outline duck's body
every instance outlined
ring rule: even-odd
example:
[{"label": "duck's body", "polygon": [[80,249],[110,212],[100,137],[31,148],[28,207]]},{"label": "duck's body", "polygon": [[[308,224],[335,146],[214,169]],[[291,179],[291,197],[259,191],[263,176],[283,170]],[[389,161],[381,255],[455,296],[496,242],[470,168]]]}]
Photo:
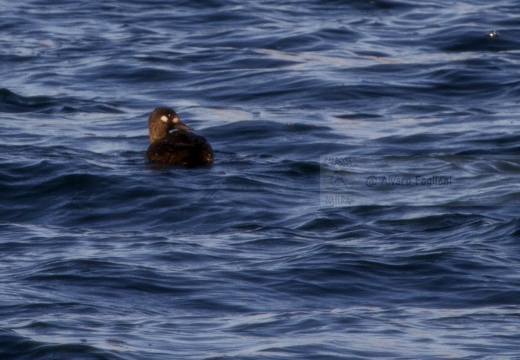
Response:
[{"label": "duck's body", "polygon": [[178,164],[188,166],[192,166],[207,165],[213,163],[213,151],[211,146],[204,137],[200,136],[188,131],[190,128],[182,123],[173,109],[166,107],[161,107],[154,110],[150,116],[149,121],[150,140],[151,144],[146,153],[146,159],[163,163]]}]

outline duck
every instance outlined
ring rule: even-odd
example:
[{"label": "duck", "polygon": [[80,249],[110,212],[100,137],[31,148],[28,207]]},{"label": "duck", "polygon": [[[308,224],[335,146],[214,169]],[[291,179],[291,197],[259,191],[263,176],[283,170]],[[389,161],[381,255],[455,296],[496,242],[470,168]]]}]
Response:
[{"label": "duck", "polygon": [[150,143],[145,155],[147,159],[154,162],[183,165],[190,167],[206,165],[212,164],[214,159],[213,150],[208,141],[203,137],[192,132],[193,129],[182,122],[176,112],[171,107],[159,107],[154,109],[149,118],[148,123]]}]

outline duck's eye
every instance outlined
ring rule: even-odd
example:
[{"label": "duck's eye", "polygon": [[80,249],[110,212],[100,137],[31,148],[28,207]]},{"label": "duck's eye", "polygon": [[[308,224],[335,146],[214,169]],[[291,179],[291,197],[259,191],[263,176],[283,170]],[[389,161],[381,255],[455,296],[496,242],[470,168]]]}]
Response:
[{"label": "duck's eye", "polygon": [[162,116],[161,116],[160,120],[164,122],[168,122],[168,117],[164,115]]}]

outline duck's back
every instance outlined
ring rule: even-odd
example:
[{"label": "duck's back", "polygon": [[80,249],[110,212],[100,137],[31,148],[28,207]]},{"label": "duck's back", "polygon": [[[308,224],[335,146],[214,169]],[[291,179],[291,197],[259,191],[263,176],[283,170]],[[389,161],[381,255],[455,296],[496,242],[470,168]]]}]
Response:
[{"label": "duck's back", "polygon": [[189,166],[194,166],[210,164],[213,162],[213,151],[211,146],[204,137],[185,131],[175,131],[162,138],[157,140],[150,145],[146,153],[146,157],[150,160],[159,162],[184,165]]}]

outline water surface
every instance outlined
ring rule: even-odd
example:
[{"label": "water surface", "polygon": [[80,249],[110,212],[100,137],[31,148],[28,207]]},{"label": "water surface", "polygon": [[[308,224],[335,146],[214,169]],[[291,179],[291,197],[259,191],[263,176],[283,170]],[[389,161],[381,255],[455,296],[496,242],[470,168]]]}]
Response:
[{"label": "water surface", "polygon": [[[8,359],[329,359],[422,358],[509,359],[519,355],[520,280],[518,200],[518,102],[519,6],[505,1],[436,2],[308,0],[246,4],[231,0],[134,2],[0,2],[0,117],[0,253],[0,357]],[[404,189],[398,197],[384,189],[370,195],[371,204],[323,204],[323,174],[328,168],[323,158],[369,159],[357,163],[356,174],[367,175],[394,166],[411,176],[421,175],[427,160],[457,180],[469,175],[470,183],[452,195],[435,186],[413,196]],[[174,106],[181,119],[210,141],[216,153],[214,166],[194,169],[149,164],[143,156],[148,145],[147,118],[155,106]],[[361,189],[354,200],[369,196]]]}]

